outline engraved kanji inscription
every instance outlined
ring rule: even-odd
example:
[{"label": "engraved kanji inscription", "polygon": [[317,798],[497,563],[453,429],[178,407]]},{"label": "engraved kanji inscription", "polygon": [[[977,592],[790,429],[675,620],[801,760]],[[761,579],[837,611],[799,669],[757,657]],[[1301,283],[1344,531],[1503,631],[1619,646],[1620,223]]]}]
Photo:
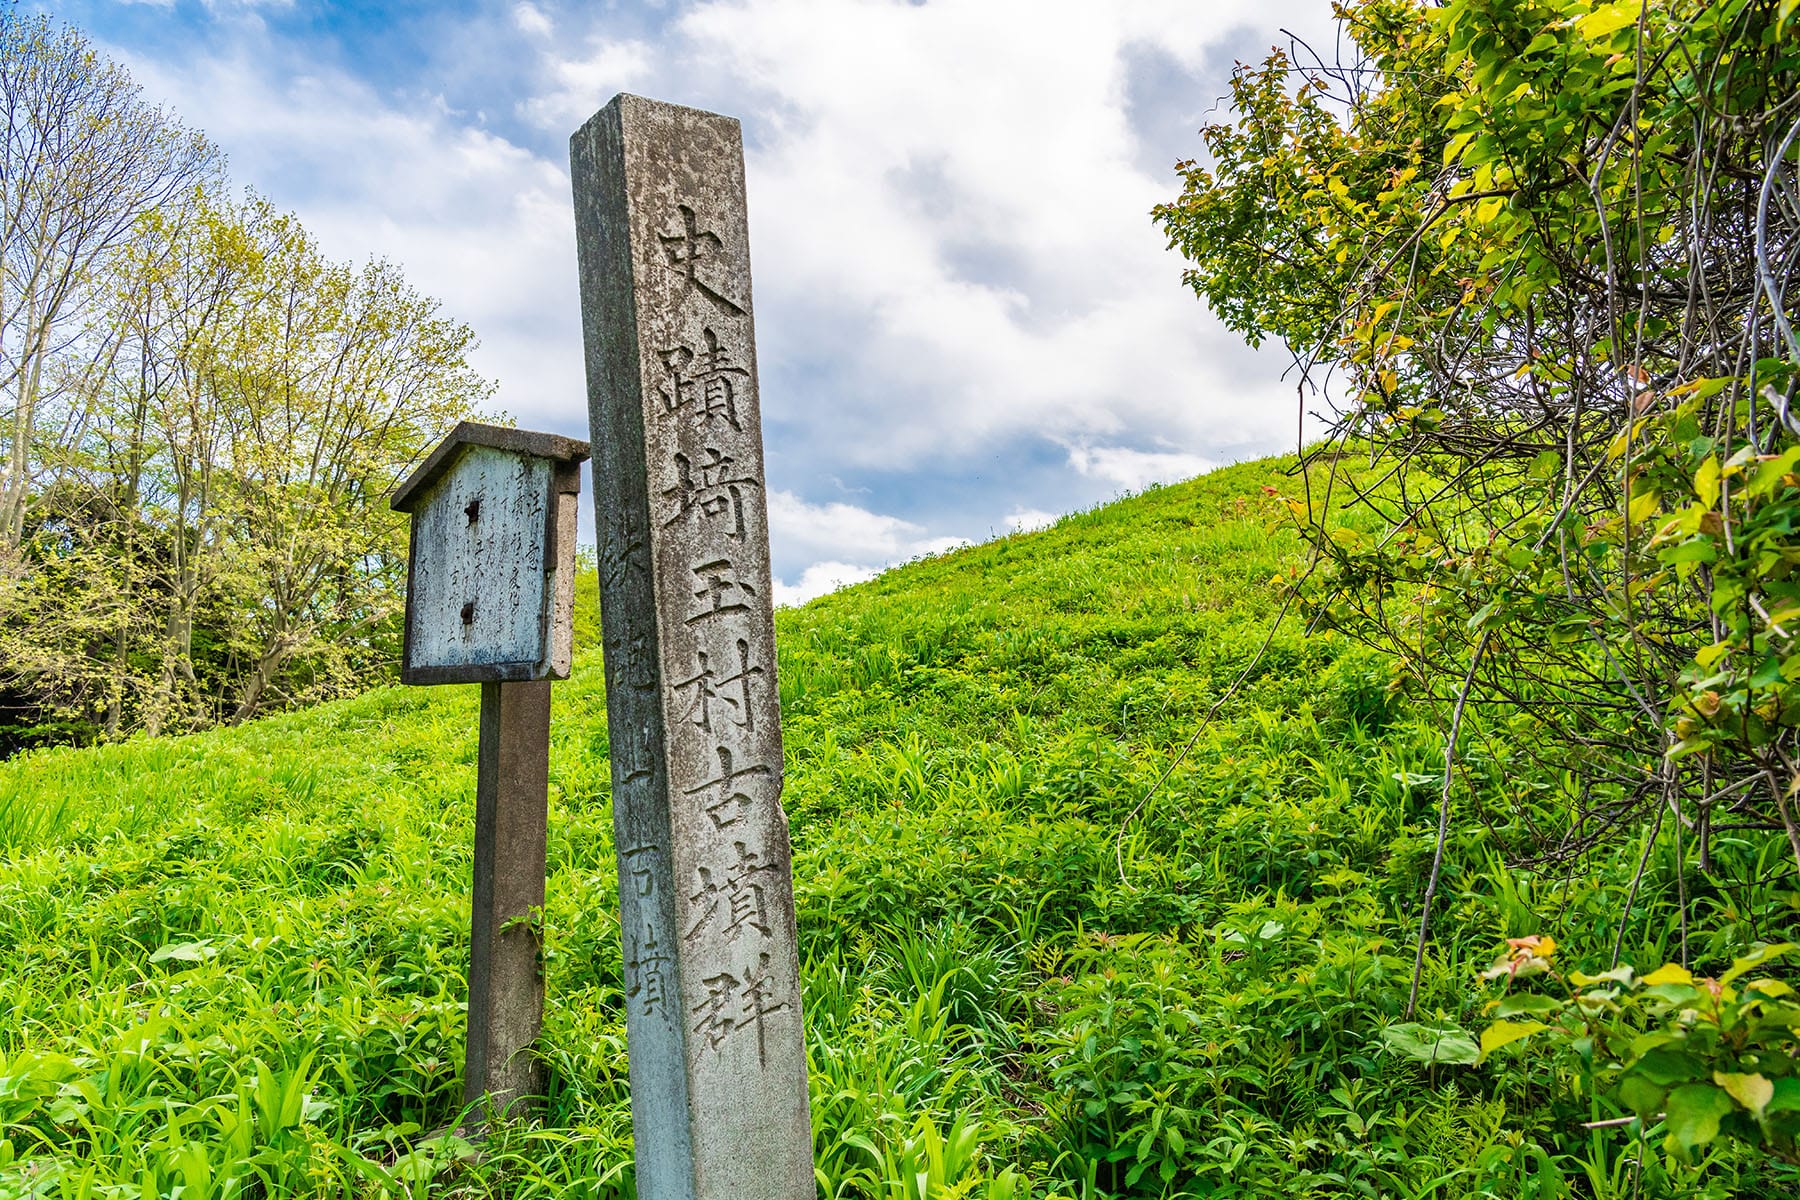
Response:
[{"label": "engraved kanji inscription", "polygon": [[716,877],[718,873],[706,866],[698,866],[699,888],[689,897],[694,906],[706,905],[684,937],[693,942],[717,917],[726,940],[736,940],[746,927],[766,937],[771,936],[772,931],[767,919],[763,880],[765,873],[779,870],[780,864],[763,862],[760,854],[748,849],[744,841],[733,842],[736,860],[723,870],[723,883]]},{"label": "engraved kanji inscription", "polygon": [[682,277],[684,292],[699,291],[732,316],[744,316],[742,308],[707,282],[711,264],[723,257],[723,243],[716,233],[701,228],[695,210],[687,204],[679,204],[679,231],[673,234],[659,234],[668,265]]},{"label": "engraved kanji inscription", "polygon": [[650,572],[645,542],[640,538],[633,537],[628,540],[620,539],[610,539],[600,557],[600,576],[602,584],[609,587],[618,585],[630,574],[648,576]]},{"label": "engraved kanji inscription", "polygon": [[716,1050],[732,1035],[753,1027],[757,1036],[759,1065],[767,1066],[764,1023],[768,1015],[790,1008],[788,1001],[773,1001],[775,987],[769,973],[770,955],[762,953],[756,970],[744,972],[741,978],[725,972],[703,979],[708,996],[691,1010],[701,1018],[692,1028],[706,1039],[709,1047]]},{"label": "engraved kanji inscription", "polygon": [[706,998],[693,1006],[693,1011],[700,1019],[692,1030],[706,1038],[707,1047],[717,1050],[733,1034],[756,1028],[756,1061],[765,1067],[769,1064],[769,1052],[763,1040],[763,1020],[789,1006],[787,1000],[774,1000],[774,982],[769,976],[769,954],[756,956],[756,970],[750,970],[739,977],[730,972],[721,972],[706,979]]},{"label": "engraved kanji inscription", "polygon": [[705,651],[696,651],[697,669],[695,674],[672,685],[678,696],[692,688],[693,696],[684,715],[694,724],[709,732],[713,730],[712,714],[715,703],[728,706],[731,723],[747,730],[755,729],[753,681],[764,674],[763,666],[752,664],[748,641],[740,638],[735,641],[739,670],[730,674],[723,674],[712,667],[711,658]]},{"label": "engraved kanji inscription", "polygon": [[753,798],[739,786],[739,780],[754,777],[771,777],[774,769],[762,763],[735,769],[731,750],[722,745],[716,748],[720,766],[718,775],[692,788],[684,789],[686,794],[701,797],[703,809],[712,821],[714,828],[722,830],[743,822],[748,816],[753,805]]},{"label": "engraved kanji inscription", "polygon": [[654,648],[649,632],[633,631],[628,637],[611,636],[604,639],[605,666],[609,676],[635,690],[652,690],[656,687],[653,656]]},{"label": "engraved kanji inscription", "polygon": [[789,1008],[788,1001],[771,1002],[776,985],[768,966],[771,955],[763,953],[759,955],[759,968],[754,976],[746,974],[744,984],[743,1008],[747,1019],[754,1022],[757,1035],[759,1065],[766,1066],[767,1062],[764,1021],[769,1014]]},{"label": "engraved kanji inscription", "polygon": [[745,531],[743,490],[760,486],[760,481],[737,466],[736,459],[715,447],[707,446],[697,460],[682,452],[674,455],[675,480],[661,495],[675,502],[675,510],[663,523],[665,529],[695,514],[723,525],[726,537],[741,540]]},{"label": "engraved kanji inscription", "polygon": [[667,998],[668,994],[666,973],[671,967],[672,959],[662,952],[653,927],[649,922],[645,922],[642,932],[635,941],[635,950],[626,963],[627,1001],[638,1001],[644,1015],[667,1015]]},{"label": "engraved kanji inscription", "polygon": [[699,579],[700,585],[693,593],[695,599],[701,602],[700,609],[686,618],[685,624],[692,625],[711,618],[736,612],[750,612],[749,600],[753,600],[757,594],[757,587],[739,578],[729,558],[720,558],[693,567],[692,571]]},{"label": "engraved kanji inscription", "polygon": [[655,877],[659,868],[659,847],[651,844],[621,851],[621,858],[625,861],[628,875],[634,882],[637,896],[648,897],[654,893]]},{"label": "engraved kanji inscription", "polygon": [[672,414],[691,409],[693,424],[704,426],[716,420],[724,420],[735,432],[743,430],[738,413],[739,390],[748,384],[749,370],[735,363],[729,347],[722,345],[714,329],[708,326],[703,329],[703,343],[698,351],[685,345],[659,351],[659,357],[668,375],[660,389],[665,414]]},{"label": "engraved kanji inscription", "polygon": [[633,742],[616,752],[624,784],[630,784],[652,778],[655,772],[649,748],[631,739],[621,739]]}]

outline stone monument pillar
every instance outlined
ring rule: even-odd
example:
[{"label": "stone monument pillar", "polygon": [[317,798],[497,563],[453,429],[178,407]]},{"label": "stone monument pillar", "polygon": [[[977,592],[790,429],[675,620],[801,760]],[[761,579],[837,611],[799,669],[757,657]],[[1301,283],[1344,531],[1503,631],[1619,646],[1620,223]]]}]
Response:
[{"label": "stone monument pillar", "polygon": [[735,119],[620,94],[573,136],[571,151],[600,552],[599,562],[638,1188],[643,1200],[810,1200],[815,1194],[787,822],[781,805],[782,759],[741,137]]}]

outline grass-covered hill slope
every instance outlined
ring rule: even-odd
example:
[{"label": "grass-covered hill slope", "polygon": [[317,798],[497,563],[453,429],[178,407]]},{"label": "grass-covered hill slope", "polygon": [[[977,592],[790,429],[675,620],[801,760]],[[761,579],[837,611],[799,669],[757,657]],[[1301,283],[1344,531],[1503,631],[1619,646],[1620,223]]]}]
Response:
[{"label": "grass-covered hill slope", "polygon": [[[821,1194],[901,1200],[962,1197],[1631,1195],[1602,1189],[1622,1155],[1579,1126],[1596,1111],[1550,1068],[1504,1054],[1484,1066],[1427,1066],[1387,1048],[1410,982],[1410,937],[1431,848],[1442,733],[1390,692],[1386,662],[1286,625],[1257,659],[1278,603],[1270,580],[1300,555],[1269,488],[1294,489],[1280,460],[1228,469],[1020,535],[905,567],[777,618]],[[0,1196],[633,1195],[601,661],[591,649],[555,693],[546,947],[549,1116],[482,1147],[428,1135],[458,1119],[478,689],[380,689],[348,702],[190,738],[29,755],[0,768]],[[1500,862],[1534,796],[1561,785],[1512,779],[1503,738],[1470,747],[1469,833],[1453,839],[1420,1020],[1473,1030],[1486,998],[1473,977],[1507,935],[1547,932],[1603,960],[1632,863],[1578,885],[1509,873]],[[1640,1194],[1777,1195],[1794,1179],[1730,1160],[1672,1175],[1651,1155]],[[1653,862],[1626,946],[1658,958],[1669,935]],[[1202,719],[1241,674],[1244,682],[1203,728]]]}]

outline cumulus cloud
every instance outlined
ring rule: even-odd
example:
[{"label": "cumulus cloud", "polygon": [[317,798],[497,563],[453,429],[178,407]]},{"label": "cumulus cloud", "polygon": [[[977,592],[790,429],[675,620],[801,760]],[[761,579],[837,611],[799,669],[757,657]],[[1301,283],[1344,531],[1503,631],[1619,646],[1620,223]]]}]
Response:
[{"label": "cumulus cloud", "polygon": [[553,25],[548,16],[535,5],[525,0],[521,0],[513,7],[512,16],[515,26],[527,34],[537,37],[543,37],[552,33]]},{"label": "cumulus cloud", "polygon": [[[474,363],[501,384],[499,405],[522,423],[579,434],[586,422],[565,136],[616,91],[631,90],[740,115],[746,134],[757,309],[776,559],[791,597],[953,544],[1000,512],[1007,528],[1033,526],[1064,510],[1286,443],[1293,416],[1278,357],[1245,350],[1189,293],[1147,210],[1176,191],[1168,163],[1198,150],[1193,128],[1224,88],[1231,55],[1258,56],[1285,24],[1315,32],[1329,23],[1319,0],[930,0],[712,0],[595,6],[564,0],[481,0],[473,11],[444,15],[429,42],[430,66],[320,53],[307,23],[218,19],[206,34],[125,58],[148,93],[215,137],[232,155],[234,176],[296,211],[335,257],[389,256],[483,339]],[[866,507],[828,498],[867,494]]]},{"label": "cumulus cloud", "polygon": [[840,501],[817,504],[808,502],[788,490],[774,490],[769,494],[770,550],[776,562],[806,563],[794,585],[775,579],[776,602],[797,605],[836,588],[875,577],[884,567],[962,545],[965,539],[932,534],[923,526],[904,519]]},{"label": "cumulus cloud", "polygon": [[944,550],[961,543],[962,538],[930,535],[925,527],[904,519],[840,501],[811,504],[789,490],[773,490],[768,499],[772,552],[785,559],[801,561],[830,560],[880,566]]},{"label": "cumulus cloud", "polygon": [[1153,483],[1168,483],[1184,480],[1212,469],[1219,464],[1204,456],[1187,452],[1143,451],[1122,447],[1083,447],[1070,448],[1069,464],[1082,476],[1104,481],[1125,490],[1135,491]]},{"label": "cumulus cloud", "polygon": [[880,572],[873,568],[838,562],[818,562],[807,567],[794,585],[788,585],[778,578],[774,580],[774,603],[783,606],[799,606],[817,597],[850,585],[873,578]]},{"label": "cumulus cloud", "polygon": [[[639,89],[652,74],[654,51],[647,43],[635,40],[611,41],[593,38],[578,57],[548,57],[539,92],[520,104],[521,115],[540,128],[564,135],[569,134],[617,93]],[[550,31],[547,20],[543,31]]]},{"label": "cumulus cloud", "polygon": [[1005,516],[1002,520],[1003,527],[1010,532],[1030,532],[1045,528],[1055,523],[1059,518],[1060,514],[1040,509],[1016,508]]},{"label": "cumulus cloud", "polygon": [[[718,94],[748,109],[753,236],[757,246],[765,348],[774,365],[828,381],[835,404],[817,416],[856,463],[871,469],[900,469],[932,459],[976,456],[1004,438],[1163,440],[1196,454],[1216,445],[1274,444],[1287,418],[1273,359],[1251,352],[1209,318],[1179,282],[1180,265],[1147,214],[1174,191],[1173,176],[1146,173],[1131,104],[1131,63],[1142,45],[1195,68],[1238,20],[1277,20],[1283,4],[1216,3],[1202,14],[1183,4],[1013,0],[906,5],[859,0],[822,6],[807,0],[726,0],[689,9],[676,27]],[[1197,146],[1193,139],[1168,151],[1168,162]]]}]

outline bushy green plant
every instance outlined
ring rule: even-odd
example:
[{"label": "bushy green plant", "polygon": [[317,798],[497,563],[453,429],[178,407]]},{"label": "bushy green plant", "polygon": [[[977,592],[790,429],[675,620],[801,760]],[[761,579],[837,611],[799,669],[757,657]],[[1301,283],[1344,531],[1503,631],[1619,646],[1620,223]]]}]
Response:
[{"label": "bushy green plant", "polygon": [[1071,967],[1094,966],[1070,982],[1061,999],[1067,1008],[1045,1047],[1058,1142],[1081,1160],[1100,1164],[1099,1181],[1109,1191],[1162,1191],[1191,1169],[1190,1144],[1203,1142],[1206,1114],[1205,1080],[1197,1066],[1204,1051],[1204,1027],[1188,988],[1193,974],[1180,950],[1147,935],[1136,935],[1099,961],[1084,956],[1071,959]]},{"label": "bushy green plant", "polygon": [[1509,983],[1538,976],[1557,985],[1562,995],[1519,987],[1493,1003],[1496,1018],[1482,1034],[1482,1055],[1528,1041],[1578,1061],[1592,1093],[1634,1113],[1635,1121],[1619,1122],[1641,1136],[1649,1126],[1662,1129],[1666,1150],[1686,1160],[1722,1139],[1734,1140],[1800,1164],[1800,999],[1791,985],[1773,977],[1746,978],[1751,972],[1800,948],[1790,942],[1764,946],[1736,960],[1718,978],[1700,977],[1672,962],[1640,976],[1627,964],[1596,974],[1556,971],[1554,939],[1522,937],[1484,974]]}]

